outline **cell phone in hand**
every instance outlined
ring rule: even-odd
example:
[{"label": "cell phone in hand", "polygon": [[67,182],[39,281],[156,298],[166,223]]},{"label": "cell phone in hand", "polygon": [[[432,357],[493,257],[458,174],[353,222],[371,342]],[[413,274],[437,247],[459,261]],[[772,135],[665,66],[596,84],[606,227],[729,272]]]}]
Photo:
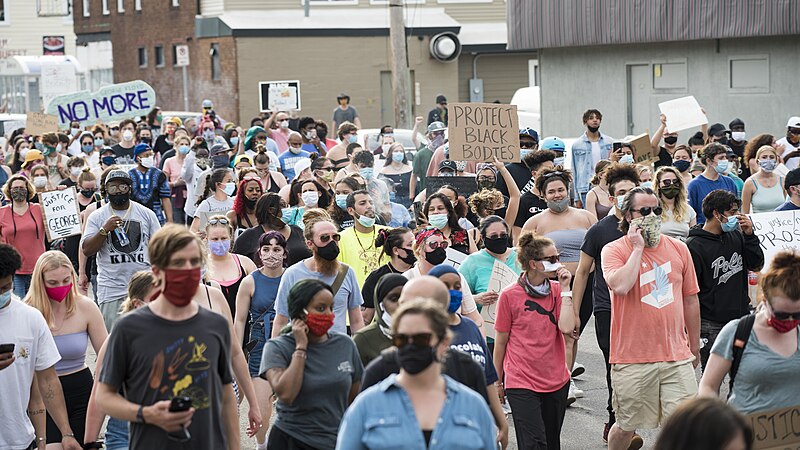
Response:
[{"label": "cell phone in hand", "polygon": [[170,412],[184,412],[189,410],[192,406],[192,399],[189,397],[173,397],[169,409]]},{"label": "cell phone in hand", "polygon": [[623,143],[621,142],[615,142],[612,144],[612,148],[614,152],[621,150],[623,146]]},{"label": "cell phone in hand", "polygon": [[13,343],[8,343],[4,344],[0,344],[0,354],[5,353],[13,353],[15,348],[15,344]]}]

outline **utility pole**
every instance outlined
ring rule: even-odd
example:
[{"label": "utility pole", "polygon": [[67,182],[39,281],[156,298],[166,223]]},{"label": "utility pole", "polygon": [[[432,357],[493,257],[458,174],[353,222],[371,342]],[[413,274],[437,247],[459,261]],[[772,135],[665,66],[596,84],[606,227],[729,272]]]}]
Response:
[{"label": "utility pole", "polygon": [[396,128],[411,129],[410,88],[410,81],[405,33],[405,27],[403,17],[403,0],[389,0],[390,20],[390,33],[391,55],[390,66],[392,74],[392,88],[395,123]]}]

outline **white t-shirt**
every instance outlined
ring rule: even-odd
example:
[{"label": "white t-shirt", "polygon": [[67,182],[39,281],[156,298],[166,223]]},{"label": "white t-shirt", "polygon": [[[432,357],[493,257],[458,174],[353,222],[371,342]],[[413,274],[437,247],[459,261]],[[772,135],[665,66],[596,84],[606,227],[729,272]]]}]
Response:
[{"label": "white t-shirt", "polygon": [[[787,139],[788,138],[784,137],[776,141],[777,146],[783,145],[784,150],[781,156],[784,160],[786,155],[796,150],[800,149],[800,145],[797,147],[793,146]],[[792,158],[784,165],[790,170],[796,168],[800,165],[800,158]]]},{"label": "white t-shirt", "polygon": [[[461,280],[462,304],[460,314],[465,315],[477,310],[477,306],[467,282],[463,275],[459,274]],[[402,274],[409,280],[421,276],[418,267],[415,266]]]},{"label": "white t-shirt", "polygon": [[224,215],[233,208],[234,198],[229,197],[223,201],[218,201],[215,197],[211,196],[203,201],[197,208],[194,216],[197,217],[204,213],[218,213]]},{"label": "white t-shirt", "polygon": [[667,220],[662,220],[661,233],[680,240],[684,243],[687,239],[690,227],[689,225],[692,220],[696,219],[696,214],[695,210],[687,205],[687,210],[683,221],[679,223],[675,221],[671,210],[665,208],[665,213],[667,217]]},{"label": "white t-shirt", "polygon": [[31,387],[35,371],[42,371],[55,365],[61,358],[52,335],[44,318],[40,312],[16,299],[12,298],[11,303],[0,310],[0,343],[15,343],[14,351],[15,361],[8,367],[0,372],[0,396],[2,407],[0,414],[0,449],[25,449],[35,438],[34,428],[26,412],[29,403]]},{"label": "white t-shirt", "polygon": [[602,153],[599,141],[595,142],[591,142],[592,156],[592,167],[594,168],[597,164],[602,158]]}]

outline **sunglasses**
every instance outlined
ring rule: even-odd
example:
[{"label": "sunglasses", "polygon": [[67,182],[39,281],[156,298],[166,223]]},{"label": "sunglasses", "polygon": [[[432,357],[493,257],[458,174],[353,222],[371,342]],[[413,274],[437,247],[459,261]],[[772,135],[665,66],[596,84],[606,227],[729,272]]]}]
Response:
[{"label": "sunglasses", "polygon": [[666,180],[662,180],[661,182],[661,186],[663,187],[667,187],[673,185],[678,185],[678,183],[679,183],[677,179],[668,179]]},{"label": "sunglasses", "polygon": [[780,312],[775,310],[771,303],[767,302],[769,304],[769,308],[772,312],[774,318],[780,321],[793,320],[800,320],[800,312],[790,313],[784,312]]},{"label": "sunglasses", "polygon": [[441,242],[431,242],[427,243],[428,248],[431,250],[435,250],[439,248],[446,249],[448,248],[449,244],[446,240]]},{"label": "sunglasses", "polygon": [[335,169],[332,167],[322,167],[322,168],[315,169],[317,170],[327,172],[331,172]]},{"label": "sunglasses", "polygon": [[542,262],[546,261],[552,264],[557,264],[560,260],[560,254],[555,254],[557,255],[547,257],[543,257],[537,262]]},{"label": "sunglasses", "polygon": [[392,342],[395,347],[399,348],[403,347],[408,344],[411,343],[417,346],[425,347],[429,347],[432,339],[433,335],[432,333],[420,333],[411,335],[401,334],[397,333],[392,336]]},{"label": "sunglasses", "polygon": [[796,135],[800,135],[800,128],[789,128],[788,131],[791,134]]},{"label": "sunglasses", "polygon": [[216,224],[228,225],[229,223],[229,221],[227,219],[223,218],[219,219],[209,219],[208,222],[209,225],[218,225]]},{"label": "sunglasses", "polygon": [[535,142],[520,142],[520,148],[533,148],[535,147],[537,143]]},{"label": "sunglasses", "polygon": [[560,176],[564,175],[564,172],[560,171],[552,171],[554,172],[550,172],[544,175],[544,178],[547,179],[554,176]]},{"label": "sunglasses", "polygon": [[653,213],[658,216],[662,215],[663,209],[663,208],[659,206],[654,208],[650,207],[643,207],[637,210],[632,210],[638,212],[639,214],[643,216],[647,216]]},{"label": "sunglasses", "polygon": [[332,239],[337,242],[339,242],[341,237],[340,234],[336,233],[334,234],[325,234],[320,236],[319,238],[322,243],[325,244],[329,242]]},{"label": "sunglasses", "polygon": [[123,185],[115,186],[107,186],[106,189],[107,193],[112,195],[120,193],[126,193],[130,191],[130,187],[126,184],[121,184]]}]

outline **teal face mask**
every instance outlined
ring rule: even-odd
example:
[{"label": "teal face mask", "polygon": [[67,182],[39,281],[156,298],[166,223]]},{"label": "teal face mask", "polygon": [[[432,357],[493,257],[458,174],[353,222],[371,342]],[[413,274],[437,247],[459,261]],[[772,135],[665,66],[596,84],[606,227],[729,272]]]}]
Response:
[{"label": "teal face mask", "polygon": [[5,307],[10,303],[11,299],[11,295],[12,291],[8,290],[0,295],[0,309],[4,308]]},{"label": "teal face mask", "polygon": [[728,233],[726,232],[731,232],[737,229],[738,225],[738,216],[734,215],[727,218],[727,221],[721,223],[722,231]]},{"label": "teal face mask", "polygon": [[335,198],[336,203],[338,207],[342,209],[346,209],[346,202],[348,195],[349,194],[337,194]]}]

